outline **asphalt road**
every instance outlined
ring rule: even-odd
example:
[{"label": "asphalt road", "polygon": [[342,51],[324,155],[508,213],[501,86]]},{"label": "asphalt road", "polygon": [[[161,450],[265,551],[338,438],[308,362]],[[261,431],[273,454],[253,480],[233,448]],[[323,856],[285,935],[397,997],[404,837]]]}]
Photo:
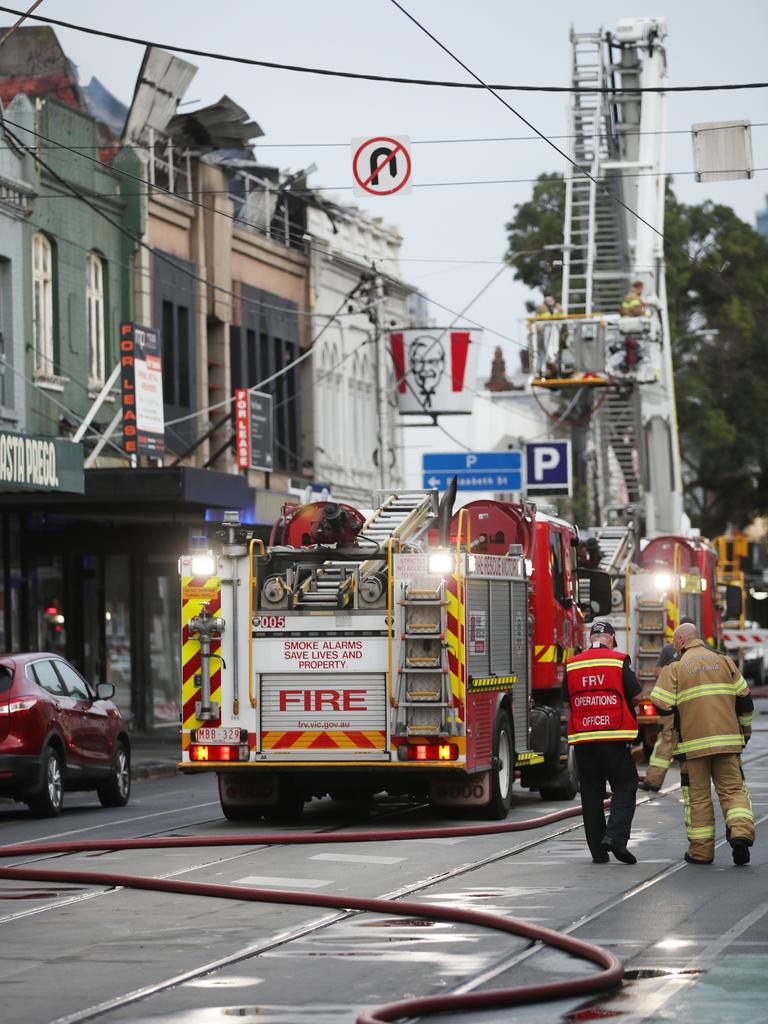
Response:
[{"label": "asphalt road", "polygon": [[[518,916],[603,944],[623,959],[629,976],[620,990],[601,998],[439,1018],[459,1024],[576,1020],[618,1015],[627,1023],[673,1021],[679,1024],[747,1024],[765,1020],[765,979],[768,974],[768,829],[761,821],[750,867],[734,869],[728,847],[720,846],[713,867],[691,867],[681,860],[685,845],[678,776],[671,772],[663,795],[641,798],[632,839],[639,865],[592,865],[577,818],[527,833],[401,842],[118,852],[35,859],[36,865],[127,872],[223,883],[447,903]],[[0,880],[0,976],[3,1020],[28,1024],[73,1024],[82,1020],[200,1024],[237,1019],[255,1024],[352,1024],[358,1011],[409,995],[500,987],[565,977],[595,969],[569,956],[476,928],[392,917],[156,893]],[[0,840],[5,845],[35,840],[274,832],[275,826],[233,824],[222,819],[212,777],[179,777],[136,782],[128,808],[106,811],[91,794],[69,796],[64,814],[53,822],[36,821],[8,802],[0,802]],[[328,801],[309,806],[300,826],[302,832],[462,823],[408,804],[382,801],[369,810]],[[757,820],[768,815],[768,714],[744,756]],[[531,818],[554,808],[519,790],[510,819]]]}]

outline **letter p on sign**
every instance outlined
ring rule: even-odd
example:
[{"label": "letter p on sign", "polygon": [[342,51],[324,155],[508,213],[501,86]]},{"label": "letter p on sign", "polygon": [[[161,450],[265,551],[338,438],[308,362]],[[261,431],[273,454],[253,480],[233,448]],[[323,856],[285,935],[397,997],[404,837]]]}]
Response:
[{"label": "letter p on sign", "polygon": [[548,441],[529,443],[526,448],[527,491],[530,494],[572,495],[570,440],[553,440]]}]

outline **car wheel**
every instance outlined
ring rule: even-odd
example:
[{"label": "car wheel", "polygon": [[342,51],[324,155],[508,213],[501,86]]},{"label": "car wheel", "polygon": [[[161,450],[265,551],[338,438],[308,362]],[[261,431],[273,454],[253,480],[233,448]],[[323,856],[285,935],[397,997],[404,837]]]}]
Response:
[{"label": "car wheel", "polygon": [[127,746],[122,740],[118,740],[115,745],[113,768],[109,780],[97,789],[97,795],[102,805],[106,807],[121,807],[127,805],[130,795],[131,784],[130,767],[130,757]]},{"label": "car wheel", "polygon": [[31,812],[37,817],[46,818],[59,816],[63,806],[63,763],[60,755],[53,747],[46,747],[43,758],[42,785],[40,791],[27,801]]},{"label": "car wheel", "polygon": [[514,742],[510,720],[506,711],[501,709],[497,712],[494,730],[494,760],[491,772],[491,799],[485,810],[485,817],[495,820],[500,820],[506,818],[511,806],[515,764]]}]

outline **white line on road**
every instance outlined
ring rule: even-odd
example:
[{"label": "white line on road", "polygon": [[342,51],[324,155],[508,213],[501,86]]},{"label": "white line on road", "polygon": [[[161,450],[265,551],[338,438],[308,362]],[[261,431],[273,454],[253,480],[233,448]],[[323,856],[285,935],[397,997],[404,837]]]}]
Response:
[{"label": "white line on road", "polygon": [[368,864],[391,865],[404,862],[407,858],[386,856],[349,854],[339,853],[319,853],[307,859],[342,863],[359,864]]},{"label": "white line on road", "polygon": [[234,880],[233,885],[248,885],[266,888],[281,888],[314,889],[332,884],[333,879],[291,878],[285,877],[252,875]]}]

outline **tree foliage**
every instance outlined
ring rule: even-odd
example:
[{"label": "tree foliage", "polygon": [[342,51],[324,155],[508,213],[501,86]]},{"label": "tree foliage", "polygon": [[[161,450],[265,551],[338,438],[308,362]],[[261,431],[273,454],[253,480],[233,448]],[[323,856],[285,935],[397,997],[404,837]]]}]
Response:
[{"label": "tree foliage", "polygon": [[[709,537],[723,531],[727,525],[744,526],[756,516],[768,512],[768,257],[768,242],[726,206],[709,201],[696,205],[681,204],[668,181],[664,231],[667,288],[676,388],[677,408],[686,492],[686,506],[695,524]],[[551,288],[557,295],[560,275],[556,252],[514,257],[513,253],[561,243],[565,192],[558,174],[539,177],[530,201],[517,205],[507,228],[509,244],[507,258],[514,264],[516,277],[533,288]]]}]

